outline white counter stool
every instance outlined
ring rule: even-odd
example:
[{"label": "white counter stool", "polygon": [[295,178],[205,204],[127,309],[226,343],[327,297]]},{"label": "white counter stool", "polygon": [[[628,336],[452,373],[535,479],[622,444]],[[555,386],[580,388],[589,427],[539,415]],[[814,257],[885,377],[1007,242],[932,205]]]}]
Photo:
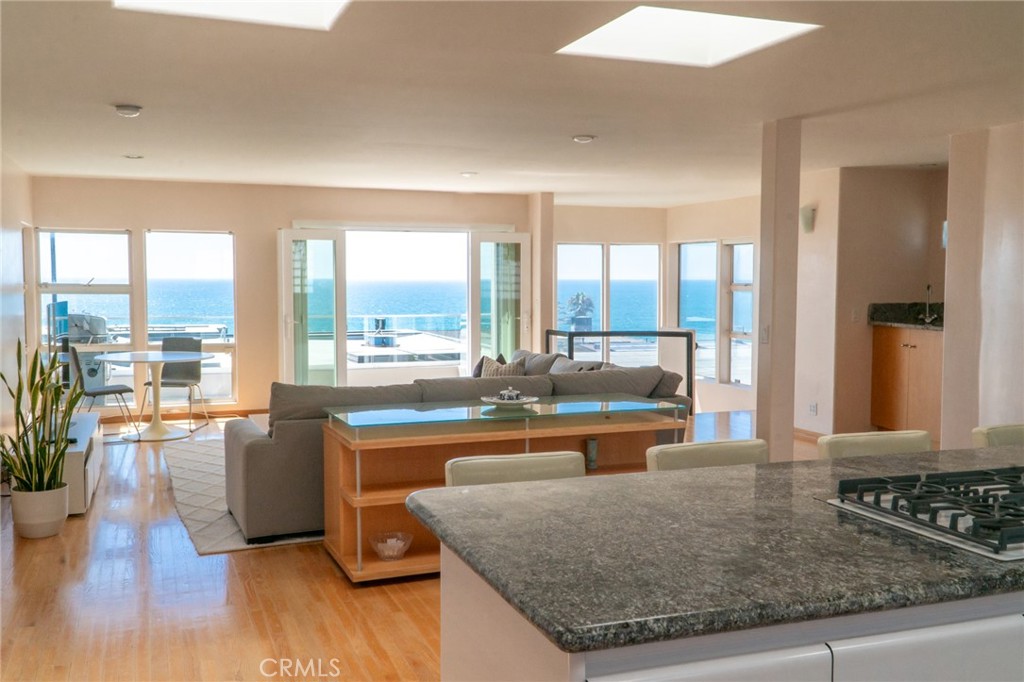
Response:
[{"label": "white counter stool", "polygon": [[461,486],[496,483],[543,480],[585,476],[585,459],[582,453],[567,451],[556,451],[509,455],[490,455],[461,457],[447,461],[445,465],[446,486]]},{"label": "white counter stool", "polygon": [[972,442],[975,447],[982,447],[1006,445],[1019,445],[1024,444],[1024,424],[1001,424],[1003,425],[981,426],[972,429]]},{"label": "white counter stool", "polygon": [[930,432],[922,430],[906,430],[902,431],[882,431],[835,434],[820,437],[817,442],[820,458],[831,459],[854,456],[905,453],[931,451],[932,447]]},{"label": "white counter stool", "polygon": [[741,440],[721,440],[685,443],[654,446],[647,450],[646,455],[648,471],[661,471],[731,465],[737,464],[768,463],[768,443],[761,439],[743,439]]}]

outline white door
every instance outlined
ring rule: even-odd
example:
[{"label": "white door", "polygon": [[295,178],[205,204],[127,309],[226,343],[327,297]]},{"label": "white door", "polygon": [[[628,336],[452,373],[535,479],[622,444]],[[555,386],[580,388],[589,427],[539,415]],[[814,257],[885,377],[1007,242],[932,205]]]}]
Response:
[{"label": "white door", "polygon": [[469,254],[469,304],[468,311],[469,359],[470,367],[482,354],[495,358],[500,354],[509,360],[513,351],[528,345],[530,337],[531,304],[530,235],[521,233],[475,233],[471,234]]},{"label": "white door", "polygon": [[293,229],[279,231],[279,308],[281,312],[281,329],[280,376],[282,382],[308,385],[346,386],[347,332],[344,263],[345,232],[339,229]]}]

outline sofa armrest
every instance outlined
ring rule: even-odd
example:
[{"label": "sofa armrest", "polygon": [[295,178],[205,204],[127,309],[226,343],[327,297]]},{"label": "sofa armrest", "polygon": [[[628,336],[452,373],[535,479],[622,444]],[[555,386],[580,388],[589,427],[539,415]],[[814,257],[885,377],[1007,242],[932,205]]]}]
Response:
[{"label": "sofa armrest", "polygon": [[276,425],[274,437],[269,437],[250,420],[233,420],[225,426],[225,448],[226,502],[247,540],[270,536],[323,530],[323,447],[322,426],[324,419],[305,420],[283,420]]}]

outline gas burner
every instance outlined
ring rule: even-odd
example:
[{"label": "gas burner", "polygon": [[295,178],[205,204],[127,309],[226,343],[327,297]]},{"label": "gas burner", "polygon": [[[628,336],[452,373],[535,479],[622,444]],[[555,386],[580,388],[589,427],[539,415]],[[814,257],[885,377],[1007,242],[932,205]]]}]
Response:
[{"label": "gas burner", "polygon": [[1002,560],[1024,559],[1024,466],[998,469],[842,480],[839,484],[839,498],[828,502],[838,507]]},{"label": "gas burner", "polygon": [[1024,473],[1018,474],[1009,474],[996,476],[996,480],[1009,486],[1011,491],[1024,493]]}]

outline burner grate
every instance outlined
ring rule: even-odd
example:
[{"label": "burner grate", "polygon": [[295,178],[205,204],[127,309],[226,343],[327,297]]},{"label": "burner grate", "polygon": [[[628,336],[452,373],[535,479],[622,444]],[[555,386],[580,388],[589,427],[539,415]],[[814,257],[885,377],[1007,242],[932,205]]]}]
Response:
[{"label": "burner grate", "polygon": [[839,501],[888,517],[978,545],[998,554],[1011,549],[1024,551],[1024,466],[961,472],[949,472],[840,480],[838,491]]}]

